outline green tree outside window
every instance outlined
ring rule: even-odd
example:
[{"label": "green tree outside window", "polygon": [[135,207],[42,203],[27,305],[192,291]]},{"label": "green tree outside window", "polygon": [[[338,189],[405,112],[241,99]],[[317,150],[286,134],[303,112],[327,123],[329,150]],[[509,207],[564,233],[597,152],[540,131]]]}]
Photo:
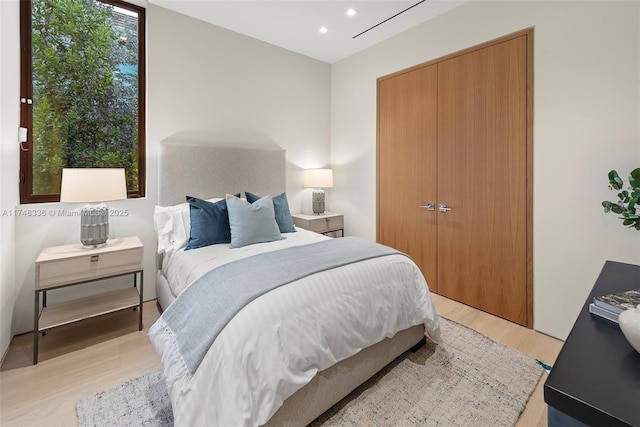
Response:
[{"label": "green tree outside window", "polygon": [[91,167],[125,167],[128,191],[139,189],[139,142],[138,27],[137,13],[110,4],[92,0],[31,0],[33,117],[32,122],[32,194],[57,194],[60,190],[62,167],[80,168]]}]

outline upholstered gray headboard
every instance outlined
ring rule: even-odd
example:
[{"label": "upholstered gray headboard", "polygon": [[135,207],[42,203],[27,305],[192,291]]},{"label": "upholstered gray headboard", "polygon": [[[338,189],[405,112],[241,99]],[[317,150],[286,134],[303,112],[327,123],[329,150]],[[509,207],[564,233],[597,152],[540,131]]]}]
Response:
[{"label": "upholstered gray headboard", "polygon": [[158,205],[169,206],[185,202],[186,195],[205,199],[248,191],[262,196],[267,194],[276,195],[286,191],[286,151],[275,145],[257,145],[197,142],[165,141],[160,143]]}]

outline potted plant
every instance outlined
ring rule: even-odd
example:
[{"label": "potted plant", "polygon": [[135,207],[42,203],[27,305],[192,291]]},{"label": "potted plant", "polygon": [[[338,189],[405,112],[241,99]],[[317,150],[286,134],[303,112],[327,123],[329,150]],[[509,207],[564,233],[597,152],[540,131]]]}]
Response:
[{"label": "potted plant", "polygon": [[605,213],[612,212],[618,214],[623,221],[623,225],[633,228],[640,231],[640,195],[640,168],[636,168],[630,173],[629,180],[629,187],[623,190],[624,182],[615,170],[610,171],[608,175],[609,181],[609,188],[613,190],[619,191],[617,195],[619,200],[615,203],[610,201],[602,201]]}]

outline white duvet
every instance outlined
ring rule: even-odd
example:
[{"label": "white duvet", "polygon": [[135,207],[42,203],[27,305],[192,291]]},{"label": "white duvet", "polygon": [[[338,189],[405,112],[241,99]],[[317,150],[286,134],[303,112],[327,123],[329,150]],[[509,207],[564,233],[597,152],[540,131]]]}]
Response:
[{"label": "white duvet", "polygon": [[[194,375],[173,373],[170,366],[164,365],[176,426],[255,426],[265,424],[287,398],[310,381],[315,374],[400,331],[418,324],[424,324],[428,336],[435,341],[439,341],[439,320],[422,274],[410,259],[402,255],[391,255],[364,261],[316,274],[273,290],[250,303],[233,318],[217,337]],[[302,230],[284,235],[285,240],[232,249],[227,245],[217,245],[189,251],[179,251],[172,255],[166,275],[174,291],[187,285],[213,267],[240,257],[326,239],[320,235]],[[159,327],[157,332],[149,336],[164,362],[170,352]]]}]

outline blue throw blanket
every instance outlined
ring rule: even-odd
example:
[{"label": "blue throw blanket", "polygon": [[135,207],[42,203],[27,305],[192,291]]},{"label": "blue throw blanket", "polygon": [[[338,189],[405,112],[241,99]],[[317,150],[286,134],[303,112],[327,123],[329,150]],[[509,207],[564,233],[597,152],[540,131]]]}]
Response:
[{"label": "blue throw blanket", "polygon": [[160,318],[171,332],[188,372],[193,374],[219,333],[241,309],[256,298],[269,291],[312,274],[363,260],[400,253],[394,249],[356,237],[347,237],[328,240],[298,247],[293,247],[256,255],[225,264],[206,273],[187,288],[167,309]]}]

